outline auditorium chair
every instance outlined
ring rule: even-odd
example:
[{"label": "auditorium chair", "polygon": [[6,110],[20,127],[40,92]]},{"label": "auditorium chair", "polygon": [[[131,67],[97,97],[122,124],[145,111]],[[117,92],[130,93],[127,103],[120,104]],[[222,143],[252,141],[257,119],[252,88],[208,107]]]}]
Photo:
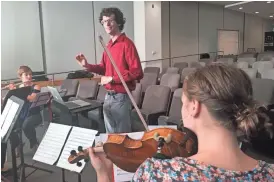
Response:
[{"label": "auditorium chair", "polygon": [[270,79],[274,80],[274,67],[273,69],[265,70],[263,70],[262,75],[262,79]]},{"label": "auditorium chair", "polygon": [[242,69],[248,69],[249,67],[249,66],[248,62],[245,62],[241,61],[243,62],[238,62],[236,63],[236,67]]},{"label": "auditorium chair", "polygon": [[253,63],[256,62],[256,58],[249,57],[247,58],[238,58],[237,62],[247,62],[248,63],[248,67],[252,67]]},{"label": "auditorium chair", "polygon": [[191,68],[199,68],[203,67],[199,62],[195,61],[191,61],[188,63],[188,67]]},{"label": "auditorium chair", "polygon": [[[158,117],[162,115],[166,115],[167,114],[168,106],[170,99],[171,91],[169,87],[160,85],[152,85],[147,88],[145,94],[141,109],[140,108],[141,113],[145,120],[148,125],[157,125],[158,123]],[[144,127],[135,109],[133,109],[132,112],[132,128],[133,132],[140,131],[144,131]]]},{"label": "auditorium chair", "polygon": [[76,97],[71,97],[70,96],[69,101],[75,100],[79,98],[90,99],[95,99],[97,95],[98,89],[99,86],[97,81],[93,80],[81,80],[80,79],[79,84],[77,92]]},{"label": "auditorium chair", "polygon": [[142,92],[144,93],[148,87],[152,85],[156,85],[157,84],[158,76],[156,73],[144,73],[144,77],[140,80],[140,82],[142,85]]},{"label": "auditorium chair", "polygon": [[181,83],[183,83],[186,76],[188,75],[196,70],[196,68],[184,68],[181,73]]},{"label": "auditorium chair", "polygon": [[264,70],[273,69],[274,65],[273,67],[273,62],[269,61],[261,61],[253,63],[252,68],[254,68],[258,70],[258,77],[261,78],[262,74],[261,76],[262,72],[266,71]]},{"label": "auditorium chair", "polygon": [[178,63],[174,63],[173,67],[179,68],[179,74],[183,69],[188,67],[188,63],[186,62],[176,62]]},{"label": "auditorium chair", "polygon": [[71,97],[75,96],[76,95],[79,83],[80,82],[76,79],[67,79],[63,80],[63,81],[60,87],[60,89],[61,93],[63,90],[65,93],[63,97],[62,97],[64,101],[68,101],[68,98]]},{"label": "auditorium chair", "polygon": [[244,68],[241,70],[245,71],[245,73],[251,78],[249,79],[253,79],[257,77],[257,69],[251,68]]},{"label": "auditorium chair", "polygon": [[158,77],[160,72],[160,68],[158,67],[145,67],[144,69],[144,73],[153,73],[157,74],[157,79]]},{"label": "auditorium chair", "polygon": [[173,92],[179,87],[180,83],[180,74],[177,74],[167,73],[163,75],[160,82],[160,85],[167,86],[171,89],[171,92]]},{"label": "auditorium chair", "polygon": [[176,89],[173,95],[169,112],[168,116],[160,116],[158,119],[158,125],[178,125],[176,126],[180,127],[182,123],[181,121],[182,115],[181,116],[182,100],[181,101],[182,93],[182,88],[177,88],[179,89]]}]

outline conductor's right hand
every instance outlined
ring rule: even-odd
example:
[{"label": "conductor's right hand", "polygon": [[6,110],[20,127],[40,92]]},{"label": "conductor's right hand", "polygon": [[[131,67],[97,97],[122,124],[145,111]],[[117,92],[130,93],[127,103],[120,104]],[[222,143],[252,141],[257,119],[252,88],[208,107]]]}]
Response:
[{"label": "conductor's right hand", "polygon": [[88,65],[87,58],[86,60],[85,56],[81,53],[77,55],[76,58],[77,61],[79,65],[83,67],[87,67]]}]

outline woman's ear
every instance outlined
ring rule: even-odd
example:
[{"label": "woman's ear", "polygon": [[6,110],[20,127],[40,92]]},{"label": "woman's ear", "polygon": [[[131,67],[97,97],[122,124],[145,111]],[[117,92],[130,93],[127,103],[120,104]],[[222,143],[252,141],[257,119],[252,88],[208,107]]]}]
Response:
[{"label": "woman's ear", "polygon": [[191,107],[192,112],[191,110],[193,117],[197,117],[199,114],[201,109],[201,105],[200,102],[196,101],[198,100],[193,99],[192,102],[192,109]]}]

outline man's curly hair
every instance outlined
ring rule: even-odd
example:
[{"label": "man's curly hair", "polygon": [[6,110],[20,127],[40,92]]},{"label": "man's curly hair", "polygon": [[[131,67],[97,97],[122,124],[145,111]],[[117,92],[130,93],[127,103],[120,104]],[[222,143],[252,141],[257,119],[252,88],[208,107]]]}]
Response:
[{"label": "man's curly hair", "polygon": [[99,21],[101,23],[104,15],[105,16],[109,17],[113,14],[115,16],[115,20],[119,27],[120,32],[121,31],[124,29],[124,25],[126,21],[123,14],[120,9],[119,9],[115,7],[110,7],[112,8],[103,8],[100,14]]}]

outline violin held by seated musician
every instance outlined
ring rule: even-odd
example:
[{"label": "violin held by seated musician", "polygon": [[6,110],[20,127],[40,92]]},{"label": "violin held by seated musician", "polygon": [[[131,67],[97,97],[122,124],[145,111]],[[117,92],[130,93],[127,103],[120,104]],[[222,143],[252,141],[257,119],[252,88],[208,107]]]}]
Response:
[{"label": "violin held by seated musician", "polygon": [[[241,131],[248,137],[257,133],[259,127],[269,132],[273,131],[273,126],[269,124],[266,117],[259,108],[259,105],[253,100],[251,80],[245,72],[232,66],[221,64],[214,64],[198,69],[187,77],[184,82],[183,86],[182,103],[182,118],[185,126],[193,131],[196,135],[198,139],[198,150],[197,154],[186,158],[182,157],[177,157],[170,159],[165,159],[149,158],[140,165],[133,178],[133,181],[162,181],[166,180],[173,181],[222,181],[226,179],[233,181],[274,181],[274,165],[261,160],[256,160],[243,153],[239,147],[236,134],[237,131]],[[93,148],[89,148],[89,154],[91,162],[96,171],[98,181],[111,181],[110,176],[112,161],[106,158],[106,154],[102,153],[95,153]]]}]

